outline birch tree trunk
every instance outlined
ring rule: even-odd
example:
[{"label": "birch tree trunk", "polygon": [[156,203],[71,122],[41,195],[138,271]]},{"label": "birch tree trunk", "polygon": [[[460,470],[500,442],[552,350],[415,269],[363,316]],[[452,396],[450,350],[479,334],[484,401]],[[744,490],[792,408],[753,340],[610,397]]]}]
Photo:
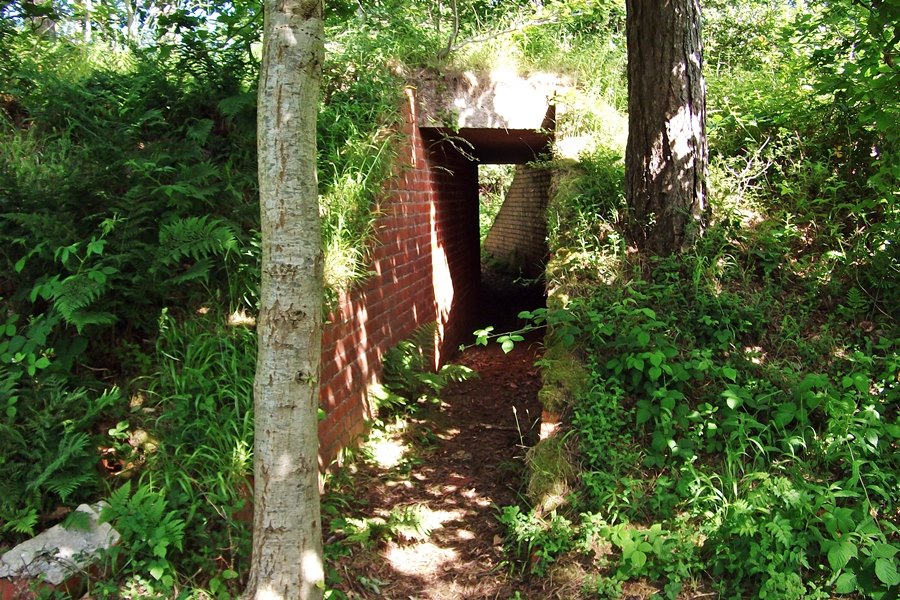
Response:
[{"label": "birch tree trunk", "polygon": [[258,144],[262,240],[261,310],[257,327],[259,350],[254,388],[255,402],[255,504],[252,565],[245,598],[273,600],[321,599],[324,576],[319,491],[317,420],[322,322],[322,261],[316,168],[316,125],[323,54],[322,3],[318,0],[265,0],[264,46],[258,104]]},{"label": "birch tree trunk", "polygon": [[92,39],[92,15],[93,7],[92,0],[85,0],[84,5],[83,32],[83,38],[85,43],[90,43]]},{"label": "birch tree trunk", "polygon": [[702,49],[700,35],[700,0],[626,0],[626,17],[629,132],[626,154],[626,198],[630,210],[629,237],[639,249],[662,255],[683,250],[701,231],[706,210],[708,154],[705,126],[706,115],[705,84],[702,72]]}]

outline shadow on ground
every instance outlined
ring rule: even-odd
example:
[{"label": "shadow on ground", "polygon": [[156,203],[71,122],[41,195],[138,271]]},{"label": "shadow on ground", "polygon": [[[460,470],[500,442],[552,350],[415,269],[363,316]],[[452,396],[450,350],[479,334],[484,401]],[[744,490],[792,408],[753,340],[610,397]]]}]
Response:
[{"label": "shadow on ground", "polygon": [[[337,484],[347,504],[340,512],[385,523],[380,534],[362,544],[345,539],[337,545],[349,553],[330,561],[342,582],[336,587],[352,598],[444,600],[510,598],[519,590],[523,597],[539,597],[527,593],[529,585],[507,564],[502,546],[502,532],[496,518],[498,507],[517,503],[525,450],[535,439],[540,411],[537,396],[541,378],[534,364],[540,353],[540,332],[533,333],[506,355],[497,344],[467,349],[454,361],[476,370],[480,377],[446,387],[438,403],[425,403],[392,435],[370,442],[345,482]],[[482,326],[493,324],[497,331],[517,326],[516,313],[543,305],[543,292],[539,286],[524,290],[506,278],[487,273],[484,282]],[[410,514],[420,528],[389,527]],[[347,531],[328,532],[332,542],[340,541]]]}]

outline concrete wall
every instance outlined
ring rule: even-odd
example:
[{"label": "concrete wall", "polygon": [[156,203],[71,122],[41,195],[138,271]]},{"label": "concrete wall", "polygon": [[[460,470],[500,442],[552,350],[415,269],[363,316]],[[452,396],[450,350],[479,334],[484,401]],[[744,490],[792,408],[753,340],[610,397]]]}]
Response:
[{"label": "concrete wall", "polygon": [[323,335],[320,405],[327,415],[319,424],[320,464],[326,467],[354,438],[363,432],[370,409],[366,389],[381,376],[383,356],[387,350],[409,336],[418,326],[431,322],[438,322],[437,358],[441,361],[452,355],[462,339],[470,334],[469,323],[474,312],[480,278],[476,165],[460,156],[451,148],[423,137],[417,125],[416,103],[413,91],[407,89],[407,102],[404,108],[406,147],[399,153],[397,177],[387,186],[381,205],[382,214],[376,223],[377,237],[371,269],[374,273],[365,283],[340,297],[338,307],[330,314]]},{"label": "concrete wall", "polygon": [[547,243],[546,210],[550,180],[550,170],[530,167],[526,165],[518,165],[510,188],[491,229],[484,242],[484,250],[500,265],[514,272],[521,272],[528,277],[536,277],[543,273],[547,252]]}]

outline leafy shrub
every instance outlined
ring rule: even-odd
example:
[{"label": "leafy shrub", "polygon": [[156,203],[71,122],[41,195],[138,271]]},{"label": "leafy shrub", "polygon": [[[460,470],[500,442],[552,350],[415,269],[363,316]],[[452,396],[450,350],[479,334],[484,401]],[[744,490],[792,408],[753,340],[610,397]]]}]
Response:
[{"label": "leafy shrub", "polygon": [[515,556],[535,575],[543,575],[547,568],[558,556],[574,547],[575,543],[575,532],[570,521],[565,517],[554,512],[545,518],[539,517],[532,511],[524,512],[517,506],[505,506],[497,519],[507,528],[507,544]]},{"label": "leafy shrub", "polygon": [[8,392],[0,419],[0,532],[4,541],[16,541],[23,535],[33,535],[44,518],[56,508],[92,499],[101,488],[98,445],[99,436],[95,434],[95,427],[121,401],[119,390],[113,389],[97,394],[85,388],[67,389],[64,381],[56,377],[44,377],[39,381],[29,381],[25,378],[15,379],[9,367],[0,367],[0,383]]},{"label": "leafy shrub", "polygon": [[388,350],[383,359],[384,370],[383,375],[386,392],[375,398],[380,402],[379,408],[392,409],[412,409],[417,401],[424,396],[435,397],[448,383],[467,380],[477,375],[473,370],[462,365],[451,364],[445,365],[436,370],[434,354],[437,334],[436,323],[432,322],[418,327],[411,337]]}]

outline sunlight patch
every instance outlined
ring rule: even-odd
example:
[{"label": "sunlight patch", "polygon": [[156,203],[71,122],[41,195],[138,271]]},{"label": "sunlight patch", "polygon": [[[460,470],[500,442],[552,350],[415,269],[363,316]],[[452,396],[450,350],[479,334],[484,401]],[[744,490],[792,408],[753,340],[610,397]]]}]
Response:
[{"label": "sunlight patch", "polygon": [[451,440],[461,432],[458,428],[449,428],[442,432],[436,432],[435,436],[443,440]]},{"label": "sunlight patch", "polygon": [[238,327],[237,326],[252,327],[256,325],[256,318],[241,309],[236,310],[227,317],[227,324],[230,326]]},{"label": "sunlight patch", "polygon": [[386,558],[393,568],[399,572],[411,576],[419,576],[435,574],[441,571],[444,565],[458,560],[458,553],[451,549],[443,548],[431,543],[424,543],[401,547],[393,545],[386,550]]},{"label": "sunlight patch", "polygon": [[380,439],[372,440],[366,444],[366,448],[371,457],[373,462],[378,466],[385,469],[393,468],[401,464],[405,456],[408,451],[408,447],[403,443],[397,440],[382,438]]}]

